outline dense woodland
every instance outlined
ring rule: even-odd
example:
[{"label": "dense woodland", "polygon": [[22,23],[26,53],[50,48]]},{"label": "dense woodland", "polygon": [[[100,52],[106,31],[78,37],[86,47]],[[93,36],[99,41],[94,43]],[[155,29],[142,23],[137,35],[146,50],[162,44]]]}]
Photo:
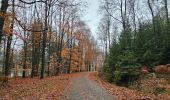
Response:
[{"label": "dense woodland", "polygon": [[17,77],[19,73],[23,78],[28,77],[40,76],[41,80],[45,76],[57,75],[60,73],[67,73],[85,71],[96,70],[97,66],[97,59],[99,52],[97,48],[96,42],[91,34],[90,28],[80,18],[85,10],[86,2],[79,0],[37,0],[39,1],[31,0],[28,1],[24,0],[1,0],[0,32],[1,58],[0,74],[4,82],[8,81],[8,77],[13,76]]},{"label": "dense woodland", "polygon": [[103,67],[101,71],[105,77],[109,82],[114,82],[119,85],[123,85],[126,86],[141,75],[142,68],[148,69],[150,73],[155,72],[155,66],[164,65],[165,70],[162,68],[164,70],[163,73],[169,73],[169,68],[165,65],[170,63],[170,38],[169,7],[169,0],[101,0],[100,12],[103,16],[98,27],[98,31],[100,42],[104,48],[103,49],[105,52],[105,61]]}]

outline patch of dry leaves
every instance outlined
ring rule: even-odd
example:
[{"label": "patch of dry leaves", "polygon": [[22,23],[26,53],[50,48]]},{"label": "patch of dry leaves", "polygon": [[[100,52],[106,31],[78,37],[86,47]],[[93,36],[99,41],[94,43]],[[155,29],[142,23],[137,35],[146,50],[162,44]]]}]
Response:
[{"label": "patch of dry leaves", "polygon": [[24,78],[26,79],[19,78],[15,79],[17,80],[11,79],[10,79],[8,83],[4,85],[0,85],[0,91],[1,89],[0,96],[0,100],[2,99],[12,100],[25,99],[29,100],[38,99],[42,100],[53,99],[58,100],[60,96],[61,96],[64,91],[65,87],[69,85],[72,78],[77,75],[71,74],[64,74],[66,75],[62,75],[50,77],[46,77],[45,79],[33,78]]},{"label": "patch of dry leaves", "polygon": [[91,73],[89,76],[90,79],[94,80],[97,84],[98,85],[102,87],[107,90],[110,94],[115,95],[118,99],[119,100],[170,100],[170,94],[162,94],[155,96],[157,95],[145,94],[143,93],[138,91],[129,89],[124,87],[120,87],[109,83],[104,81],[96,75],[98,74],[96,73]]}]

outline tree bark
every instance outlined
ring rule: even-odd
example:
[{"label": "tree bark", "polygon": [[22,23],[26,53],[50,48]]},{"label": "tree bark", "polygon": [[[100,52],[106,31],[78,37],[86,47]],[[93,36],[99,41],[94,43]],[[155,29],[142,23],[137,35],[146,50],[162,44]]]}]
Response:
[{"label": "tree bark", "polygon": [[70,51],[69,49],[70,55],[69,56],[69,60],[68,73],[72,72],[71,71],[71,67],[72,55],[72,46],[73,40],[72,39],[73,27],[73,18],[71,24],[72,24],[71,29],[71,34],[70,39],[71,37],[70,42],[70,46],[69,44],[70,47]]},{"label": "tree bark", "polygon": [[[3,82],[8,82],[8,78],[10,65],[10,59],[11,49],[12,35],[11,33],[7,38],[7,42],[6,53],[5,68],[5,81]],[[12,25],[11,28],[13,28]]]},{"label": "tree bark", "polygon": [[[169,26],[170,28],[169,16],[167,15],[169,15],[168,11],[168,7],[167,0],[164,0],[165,11],[166,15],[167,27],[167,34],[168,34],[166,38],[168,39],[168,42],[170,39],[170,31]],[[170,45],[170,44],[168,43],[167,47],[168,46]]]},{"label": "tree bark", "polygon": [[46,0],[45,5],[45,21],[44,25],[45,31],[43,31],[43,37],[42,50],[42,61],[41,70],[40,79],[43,79],[44,77],[45,63],[45,55],[46,41],[48,28],[47,23],[48,13],[47,15],[48,11],[48,7],[47,0]]},{"label": "tree bark", "polygon": [[10,0],[2,0],[1,8],[0,11],[1,9],[0,14],[0,45],[1,43],[1,42],[3,34],[2,32],[5,19],[5,15],[8,7],[8,1]]},{"label": "tree bark", "polygon": [[32,34],[32,67],[31,74],[31,78],[33,78],[35,73],[35,36],[33,32]]},{"label": "tree bark", "polygon": [[167,0],[164,0],[165,5],[163,6],[165,6],[165,10],[166,14],[167,25],[169,25],[169,19],[168,14],[169,16],[168,11]]},{"label": "tree bark", "polygon": [[150,0],[148,0],[148,5],[151,12],[152,18],[153,28],[153,32],[156,33],[155,20],[154,13],[151,5]]},{"label": "tree bark", "polygon": [[107,15],[107,30],[108,40],[109,46],[108,44],[110,50],[111,44],[111,40],[110,31],[110,27],[111,23],[110,25],[111,21],[111,20],[110,16],[111,18],[109,11],[109,3],[110,2],[106,1],[106,5]]},{"label": "tree bark", "polygon": [[124,7],[125,11],[123,11],[123,1],[121,0],[121,7],[120,5],[121,9],[121,15],[123,28],[123,32],[125,33],[126,31],[126,0],[125,1],[125,6]]},{"label": "tree bark", "polygon": [[[26,76],[26,71],[25,71],[27,64],[26,66],[27,58],[27,42],[28,41],[24,40],[24,59],[23,72],[22,77],[25,78]],[[26,30],[24,30],[24,35],[26,38]]]},{"label": "tree bark", "polygon": [[10,26],[11,32],[12,33],[8,33],[9,35],[7,37],[7,41],[6,54],[5,67],[5,78],[4,82],[8,82],[8,78],[10,65],[10,61],[11,49],[12,38],[13,34],[14,20],[14,4],[15,0],[13,0],[12,3],[12,13],[13,13],[11,27]]}]

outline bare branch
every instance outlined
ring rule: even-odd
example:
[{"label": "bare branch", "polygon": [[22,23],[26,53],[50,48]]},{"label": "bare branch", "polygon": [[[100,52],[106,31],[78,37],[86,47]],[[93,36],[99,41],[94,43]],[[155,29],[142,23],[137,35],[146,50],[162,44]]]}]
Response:
[{"label": "bare branch", "polygon": [[[29,8],[31,7],[26,7],[19,5],[13,5],[16,7],[25,8]],[[9,4],[9,6],[14,6],[11,4]]]},{"label": "bare branch", "polygon": [[15,19],[18,23],[21,28],[27,31],[34,32],[43,32],[48,30],[48,27],[45,28],[45,29],[34,31],[36,30],[26,28],[25,25],[22,24],[20,20],[18,20],[15,16]]},{"label": "bare branch", "polygon": [[22,1],[24,0],[18,0],[21,2],[27,4],[34,4],[38,2],[45,3],[46,3],[46,2],[42,0],[30,2]]},{"label": "bare branch", "polygon": [[106,10],[109,15],[109,16],[118,21],[121,23],[124,23],[122,21],[115,17],[109,12],[107,11],[109,10]]}]

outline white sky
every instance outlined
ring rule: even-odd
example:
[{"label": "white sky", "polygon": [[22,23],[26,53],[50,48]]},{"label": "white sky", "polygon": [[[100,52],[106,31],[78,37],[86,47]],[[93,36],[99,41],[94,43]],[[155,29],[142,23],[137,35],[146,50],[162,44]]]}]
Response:
[{"label": "white sky", "polygon": [[83,0],[86,1],[88,4],[88,8],[86,8],[86,12],[83,14],[82,20],[86,21],[85,22],[89,27],[91,29],[92,33],[96,40],[97,37],[96,33],[98,24],[100,20],[101,16],[99,16],[98,11],[100,3],[99,0]]},{"label": "white sky", "polygon": [[1,7],[2,0],[0,0],[0,9]]}]

